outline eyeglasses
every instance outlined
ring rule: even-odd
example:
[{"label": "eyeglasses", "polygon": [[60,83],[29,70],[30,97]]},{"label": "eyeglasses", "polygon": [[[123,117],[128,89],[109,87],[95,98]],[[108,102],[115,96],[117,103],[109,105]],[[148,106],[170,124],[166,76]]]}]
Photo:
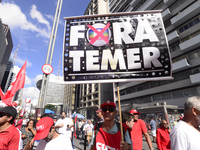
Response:
[{"label": "eyeglasses", "polygon": [[131,113],[132,116],[137,115],[139,114],[135,114]]},{"label": "eyeglasses", "polygon": [[115,111],[115,108],[114,108],[108,107],[110,108],[102,108],[103,113],[104,112],[108,112],[107,111],[111,112]]},{"label": "eyeglasses", "polygon": [[0,113],[0,117],[6,116],[8,115],[4,113]]},{"label": "eyeglasses", "polygon": [[169,123],[163,123],[163,125],[167,125]]}]

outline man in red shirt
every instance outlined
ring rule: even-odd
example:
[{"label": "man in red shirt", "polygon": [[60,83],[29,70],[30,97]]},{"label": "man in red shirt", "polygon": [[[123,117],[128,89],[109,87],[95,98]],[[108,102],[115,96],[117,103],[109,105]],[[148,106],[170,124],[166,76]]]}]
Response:
[{"label": "man in red shirt", "polygon": [[7,107],[0,108],[0,149],[7,150],[20,150],[20,144],[21,134],[19,130],[15,127],[14,122],[15,118],[17,114],[17,113],[16,109],[10,106],[5,106]]},{"label": "man in red shirt", "polygon": [[[95,137],[93,137],[92,141],[93,145],[91,146],[91,150],[108,149],[128,150],[131,150],[131,140],[129,135],[128,130],[124,131],[125,133],[124,137],[125,141],[121,141],[121,132],[115,121],[115,116],[117,115],[116,104],[110,101],[107,101],[101,105],[102,113],[104,118],[104,122],[100,124],[96,124],[94,129],[94,133]],[[99,127],[99,128],[97,127],[98,125]]]},{"label": "man in red shirt", "polygon": [[144,121],[140,119],[138,119],[139,117],[140,112],[136,112],[138,111],[134,109],[132,109],[129,113],[133,115],[134,122],[131,133],[131,137],[133,148],[135,150],[142,150],[142,135],[143,133],[145,137],[148,145],[151,150],[153,150],[153,149],[150,137]]},{"label": "man in red shirt", "polygon": [[168,125],[166,121],[167,120],[162,120],[161,122],[161,126],[158,130],[157,128],[156,138],[157,148],[160,150],[170,150],[170,137],[169,135],[171,130],[169,128],[168,130]]}]

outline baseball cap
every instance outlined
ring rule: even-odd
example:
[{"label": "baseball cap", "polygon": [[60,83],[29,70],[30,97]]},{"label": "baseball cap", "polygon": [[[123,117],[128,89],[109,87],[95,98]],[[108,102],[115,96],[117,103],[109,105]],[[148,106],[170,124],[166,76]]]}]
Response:
[{"label": "baseball cap", "polygon": [[133,109],[129,111],[130,115],[131,113],[135,114],[139,114],[141,113],[136,111],[138,110],[135,109]]},{"label": "baseball cap", "polygon": [[110,101],[106,101],[105,103],[101,104],[101,108],[103,108],[107,106],[113,107],[116,108],[116,104],[115,103]]},{"label": "baseball cap", "polygon": [[102,112],[102,109],[99,109],[96,111],[97,113]]},{"label": "baseball cap", "polygon": [[43,139],[47,137],[50,129],[54,123],[53,119],[49,117],[44,117],[42,118],[37,122],[36,127],[36,132],[37,132],[34,138],[34,140],[39,140]]},{"label": "baseball cap", "polygon": [[4,113],[9,114],[14,117],[16,117],[17,113],[17,110],[13,107],[9,106],[5,106],[7,107],[0,108],[0,112]]}]

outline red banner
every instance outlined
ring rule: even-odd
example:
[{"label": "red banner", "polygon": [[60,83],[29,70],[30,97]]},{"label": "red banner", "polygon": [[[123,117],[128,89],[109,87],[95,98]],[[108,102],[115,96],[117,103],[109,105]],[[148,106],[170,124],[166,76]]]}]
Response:
[{"label": "red banner", "polygon": [[77,114],[76,116],[75,118],[74,122],[75,120],[74,129],[74,137],[77,138],[76,131],[77,118]]},{"label": "red banner", "polygon": [[12,106],[12,98],[18,90],[24,87],[25,81],[25,74],[27,61],[26,61],[18,73],[15,79],[11,84],[9,88],[5,94],[4,95],[1,89],[0,90],[0,95],[3,103],[6,103],[6,105]]}]

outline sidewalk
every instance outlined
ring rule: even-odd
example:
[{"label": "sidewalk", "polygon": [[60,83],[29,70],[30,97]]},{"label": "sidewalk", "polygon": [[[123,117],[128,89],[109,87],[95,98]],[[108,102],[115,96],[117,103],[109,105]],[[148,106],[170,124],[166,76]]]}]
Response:
[{"label": "sidewalk", "polygon": [[[75,150],[84,150],[84,140],[76,139],[75,137],[73,138],[74,142]],[[86,150],[90,150],[91,149],[87,146],[86,145]]]}]

